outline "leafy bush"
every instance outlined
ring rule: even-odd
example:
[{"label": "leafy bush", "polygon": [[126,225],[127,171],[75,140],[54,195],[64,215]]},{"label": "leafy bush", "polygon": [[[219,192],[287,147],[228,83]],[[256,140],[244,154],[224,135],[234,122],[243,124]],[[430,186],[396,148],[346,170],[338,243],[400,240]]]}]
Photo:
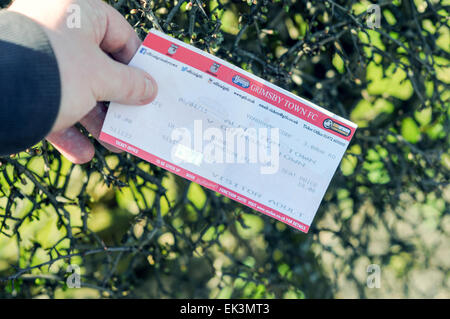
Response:
[{"label": "leafy bush", "polygon": [[[0,288],[0,297],[212,297],[277,297],[281,298],[348,297],[449,297],[450,254],[448,244],[450,228],[449,145],[449,39],[448,1],[399,0],[379,3],[381,18],[377,27],[368,1],[335,0],[284,1],[156,1],[117,0],[109,2],[125,16],[142,38],[154,27],[218,56],[358,123],[360,127],[334,178],[308,236],[219,195],[127,154],[110,154],[97,143],[95,160],[85,166],[72,165],[44,141],[26,152],[0,159]],[[382,273],[381,288],[367,288],[367,267],[370,263],[380,265]],[[81,267],[81,289],[69,289],[67,283],[74,279],[70,264]]]}]

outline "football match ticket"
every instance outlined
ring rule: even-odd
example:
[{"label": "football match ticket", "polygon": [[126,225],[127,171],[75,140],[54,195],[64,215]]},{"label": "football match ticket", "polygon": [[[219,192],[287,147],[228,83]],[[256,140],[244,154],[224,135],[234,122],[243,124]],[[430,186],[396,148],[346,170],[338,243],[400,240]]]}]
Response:
[{"label": "football match ticket", "polygon": [[152,103],[144,106],[128,106],[111,103],[102,129],[101,140],[249,207],[304,232],[308,231],[329,184],[357,128],[355,124],[225,61],[156,30],[151,30],[129,65],[145,70],[153,76],[158,85],[158,95]]}]

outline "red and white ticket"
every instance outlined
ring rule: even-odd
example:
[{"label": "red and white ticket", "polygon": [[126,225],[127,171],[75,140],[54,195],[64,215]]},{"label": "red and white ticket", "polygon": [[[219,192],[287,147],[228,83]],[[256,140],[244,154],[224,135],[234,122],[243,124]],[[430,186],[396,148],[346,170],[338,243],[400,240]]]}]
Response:
[{"label": "red and white ticket", "polygon": [[243,204],[253,209],[304,232],[308,231],[328,186],[357,128],[355,124],[231,64],[185,43],[152,29],[129,65],[143,69],[152,75],[158,84],[158,96],[152,103],[145,106],[126,106],[111,102],[101,135],[101,140]]}]

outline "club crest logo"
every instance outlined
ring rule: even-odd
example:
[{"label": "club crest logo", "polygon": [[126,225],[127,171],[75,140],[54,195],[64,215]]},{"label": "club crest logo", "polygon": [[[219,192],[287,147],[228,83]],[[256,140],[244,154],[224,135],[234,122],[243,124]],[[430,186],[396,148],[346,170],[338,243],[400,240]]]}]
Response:
[{"label": "club crest logo", "polygon": [[213,64],[210,68],[210,72],[215,74],[216,73],[217,73],[219,69],[221,66],[221,65],[217,63],[213,63]]},{"label": "club crest logo", "polygon": [[174,55],[177,51],[179,47],[180,46],[178,46],[174,44],[173,44],[169,47],[168,51],[168,55]]}]

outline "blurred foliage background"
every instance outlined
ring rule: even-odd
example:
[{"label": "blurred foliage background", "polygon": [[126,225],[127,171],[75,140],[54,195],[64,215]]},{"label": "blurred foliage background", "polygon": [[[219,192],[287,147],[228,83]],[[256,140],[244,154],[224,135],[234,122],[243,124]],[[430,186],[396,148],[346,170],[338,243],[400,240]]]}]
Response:
[{"label": "blurred foliage background", "polygon": [[[164,1],[110,0],[111,4],[123,14],[143,39],[150,28],[154,27],[233,63],[355,122],[360,126],[329,188],[309,234],[301,233],[232,201],[127,154],[112,155],[98,144],[95,159],[85,166],[72,165],[44,141],[26,152],[0,159],[0,297],[52,297],[63,298],[94,297],[117,298],[139,297],[226,298],[230,297],[269,298],[450,297],[449,134],[449,0],[403,0],[374,2],[345,0]],[[379,264],[381,271],[381,288],[369,288],[366,284],[370,264]],[[70,264],[81,266],[81,289],[68,288],[66,281],[72,273],[67,271]],[[376,17],[370,4],[377,4],[380,11],[380,25],[376,25]],[[9,1],[0,0],[0,5],[6,6]]]}]

